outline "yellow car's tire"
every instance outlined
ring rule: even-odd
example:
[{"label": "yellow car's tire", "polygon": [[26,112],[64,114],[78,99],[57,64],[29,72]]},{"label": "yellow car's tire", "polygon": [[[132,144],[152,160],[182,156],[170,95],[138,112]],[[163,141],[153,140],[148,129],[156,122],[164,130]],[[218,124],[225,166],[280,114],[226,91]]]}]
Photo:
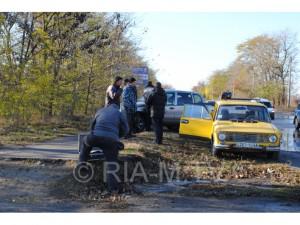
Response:
[{"label": "yellow car's tire", "polygon": [[214,141],[212,139],[211,144],[211,152],[213,156],[220,157],[221,156],[221,152],[220,149],[216,149],[214,145]]},{"label": "yellow car's tire", "polygon": [[278,160],[280,155],[280,152],[267,152],[267,156],[269,159]]}]

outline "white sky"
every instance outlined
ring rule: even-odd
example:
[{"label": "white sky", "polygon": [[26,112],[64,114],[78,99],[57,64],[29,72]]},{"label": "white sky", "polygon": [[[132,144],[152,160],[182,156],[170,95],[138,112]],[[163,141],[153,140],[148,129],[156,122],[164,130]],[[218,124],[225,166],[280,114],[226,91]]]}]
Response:
[{"label": "white sky", "polygon": [[226,68],[236,57],[236,46],[241,43],[254,36],[266,33],[276,33],[287,29],[292,32],[299,33],[300,29],[299,23],[300,19],[300,13],[200,13],[189,12],[185,13],[167,12],[153,12],[151,13],[135,13],[134,17],[137,21],[137,26],[134,32],[140,37],[142,46],[144,50],[141,53],[149,62],[152,67],[158,70],[158,79],[162,82],[170,84],[176,88],[186,90],[190,89],[201,80],[205,80],[213,71]]}]

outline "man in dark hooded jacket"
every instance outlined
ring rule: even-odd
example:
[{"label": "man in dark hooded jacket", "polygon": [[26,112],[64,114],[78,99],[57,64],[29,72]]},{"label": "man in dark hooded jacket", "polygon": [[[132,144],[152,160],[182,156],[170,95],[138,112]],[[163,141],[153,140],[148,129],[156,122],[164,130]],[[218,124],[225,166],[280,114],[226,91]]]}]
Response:
[{"label": "man in dark hooded jacket", "polygon": [[155,141],[158,144],[162,144],[163,136],[163,120],[165,112],[165,107],[167,99],[166,93],[162,87],[160,82],[157,82],[155,89],[153,91],[148,98],[146,103],[149,107],[150,105],[151,113],[151,118],[152,118],[155,135],[156,136]]},{"label": "man in dark hooded jacket", "polygon": [[[151,129],[151,108],[150,106],[146,104],[146,108],[145,117],[145,125],[146,131],[150,131]],[[154,89],[154,87],[151,81],[150,80],[144,90],[143,96],[145,101],[145,103],[147,102],[149,97],[153,91]]]}]

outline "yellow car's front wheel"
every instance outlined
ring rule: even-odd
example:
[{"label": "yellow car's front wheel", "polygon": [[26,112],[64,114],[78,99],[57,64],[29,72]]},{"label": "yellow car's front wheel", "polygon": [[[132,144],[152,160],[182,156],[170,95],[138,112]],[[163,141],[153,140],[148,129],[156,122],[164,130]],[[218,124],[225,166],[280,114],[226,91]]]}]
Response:
[{"label": "yellow car's front wheel", "polygon": [[278,160],[280,155],[280,152],[267,152],[267,156],[269,159]]},{"label": "yellow car's front wheel", "polygon": [[214,144],[214,141],[212,137],[211,144],[211,152],[213,156],[220,157],[221,155],[221,150],[216,148]]}]

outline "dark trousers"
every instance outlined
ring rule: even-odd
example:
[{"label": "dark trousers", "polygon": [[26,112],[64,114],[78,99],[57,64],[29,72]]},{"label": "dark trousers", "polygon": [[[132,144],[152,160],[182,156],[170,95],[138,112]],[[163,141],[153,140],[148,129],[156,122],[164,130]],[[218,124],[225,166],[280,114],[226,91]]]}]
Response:
[{"label": "dark trousers", "polygon": [[152,125],[151,120],[151,113],[150,109],[148,110],[146,110],[145,115],[145,127],[146,131],[150,131],[151,129],[151,123]]},{"label": "dark trousers", "polygon": [[129,129],[128,135],[131,136],[134,130],[135,118],[135,112],[125,107],[126,115]]},{"label": "dark trousers", "polygon": [[153,117],[152,119],[153,123],[153,126],[155,134],[155,142],[158,144],[162,144],[163,136],[163,118],[159,118]]},{"label": "dark trousers", "polygon": [[83,145],[81,150],[80,151],[79,161],[82,162],[86,162],[88,159],[91,151],[93,147],[98,147],[103,150],[104,155],[106,159],[105,167],[106,173],[106,180],[109,192],[110,191],[117,191],[118,189],[118,181],[117,179],[112,172],[112,171],[116,171],[118,168],[118,142],[112,139],[105,137],[101,137],[90,134],[84,138],[83,141]]}]

